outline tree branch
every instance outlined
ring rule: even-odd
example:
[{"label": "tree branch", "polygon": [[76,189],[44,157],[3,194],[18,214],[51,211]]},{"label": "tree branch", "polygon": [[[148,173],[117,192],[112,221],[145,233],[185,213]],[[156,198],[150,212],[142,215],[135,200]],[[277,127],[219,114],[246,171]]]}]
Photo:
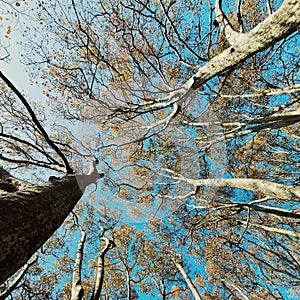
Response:
[{"label": "tree branch", "polygon": [[34,186],[30,183],[19,179],[13,176],[1,166],[0,167],[0,189],[1,189],[7,192],[15,192],[21,189]]},{"label": "tree branch", "polygon": [[261,229],[265,230],[265,231],[277,233],[281,234],[295,237],[300,238],[300,233],[284,229],[283,229],[272,227],[267,226],[258,224],[246,224],[246,222],[244,221],[237,221],[242,224],[243,227],[249,227]]},{"label": "tree branch", "polygon": [[225,37],[231,46],[235,45],[238,41],[238,39],[242,37],[243,34],[239,32],[236,31],[231,24],[222,10],[222,0],[216,0],[215,9],[216,16],[216,20],[220,26],[224,33]]},{"label": "tree branch", "polygon": [[247,190],[250,190],[254,192],[259,193],[264,196],[274,198],[272,199],[292,200],[300,202],[300,187],[296,186],[290,186],[266,180],[255,179],[249,178],[228,178],[206,179],[202,179],[196,180],[187,178],[169,169],[161,169],[172,174],[171,178],[180,180],[189,184],[195,187],[199,187],[203,186],[219,188],[235,188]]},{"label": "tree branch", "polygon": [[240,288],[233,284],[229,283],[223,279],[221,280],[222,282],[225,286],[227,285],[232,287],[237,291],[238,291],[242,298],[242,299],[246,300],[250,300],[250,298],[249,298],[244,294]]},{"label": "tree branch", "polygon": [[66,168],[66,173],[69,174],[73,174],[74,172],[65,156],[49,136],[37,118],[34,112],[28,102],[25,98],[21,93],[7,77],[0,71],[0,77],[15,94],[20,100],[27,110],[32,119],[32,120],[39,130],[46,141],[52,148],[60,157],[63,161]]},{"label": "tree branch", "polygon": [[[209,80],[218,75],[233,68],[255,54],[256,53],[264,50],[296,31],[300,23],[300,2],[297,0],[285,0],[280,8],[276,12],[269,16],[246,34],[242,34],[238,33],[238,37],[231,47],[225,50],[220,54],[211,59],[207,64],[200,68],[195,76],[188,80],[185,85],[194,89],[197,89]],[[230,29],[230,25],[226,27]]]},{"label": "tree branch", "polygon": [[[21,269],[19,273],[11,283],[8,287],[5,288],[3,292],[1,292],[0,296],[0,300],[2,300],[6,299],[17,286],[24,277],[26,274],[29,268],[37,261],[38,257],[39,256],[34,256],[33,260],[32,261],[25,264]],[[3,285],[1,286],[0,287],[1,290]]]}]

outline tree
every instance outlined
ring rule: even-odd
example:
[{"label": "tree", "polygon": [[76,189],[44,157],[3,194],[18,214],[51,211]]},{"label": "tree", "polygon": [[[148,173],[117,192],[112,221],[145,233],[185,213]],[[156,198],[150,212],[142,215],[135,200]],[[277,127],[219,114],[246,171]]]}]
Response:
[{"label": "tree", "polygon": [[[283,299],[299,283],[298,208],[299,196],[299,174],[295,168],[298,163],[299,80],[296,76],[300,58],[291,49],[296,48],[300,18],[299,1],[238,1],[235,14],[232,2],[160,1],[133,1],[69,2],[67,6],[57,1],[55,6],[38,1],[36,16],[42,27],[38,36],[31,35],[30,53],[26,58],[32,69],[32,82],[38,74],[51,110],[65,118],[64,123],[68,137],[72,137],[72,147],[68,148],[65,143],[58,143],[65,153],[81,153],[71,132],[73,124],[93,123],[100,132],[99,144],[87,143],[90,152],[97,156],[106,175],[104,191],[110,191],[110,201],[104,202],[112,210],[118,202],[117,210],[130,208],[130,213],[123,217],[128,222],[128,216],[150,221],[152,232],[142,238],[137,229],[129,235],[122,234],[116,252],[122,266],[122,282],[127,282],[127,298],[133,298],[139,294],[132,293],[132,283],[138,287],[137,292],[144,288],[152,273],[155,284],[151,292],[156,291],[164,299],[171,295],[180,297],[190,289],[195,297],[208,299],[241,298]],[[27,156],[25,161],[57,169],[65,168],[67,174],[72,173],[66,155],[62,155],[33,119],[33,127],[56,153],[54,162],[46,155],[50,152],[25,140],[10,139],[8,145],[16,151],[15,141],[46,157],[46,161],[36,161]],[[128,258],[133,241],[137,236],[142,250],[147,244],[149,253],[142,258],[137,250]],[[182,254],[186,265],[171,258],[170,248]],[[144,272],[145,277],[136,279],[133,265]],[[80,196],[78,192],[77,200],[64,211],[70,211]],[[20,120],[19,111],[10,109]],[[197,278],[201,278],[202,285],[195,284]],[[8,97],[6,107],[13,107]],[[177,279],[182,272],[184,283]],[[106,276],[113,278],[110,268]],[[100,208],[103,202],[93,203]],[[49,185],[57,189],[56,182]],[[55,224],[60,224],[65,215]],[[74,176],[70,174],[60,180]],[[122,238],[129,241],[122,244]],[[191,270],[188,277],[186,268]]]},{"label": "tree", "polygon": [[[82,284],[81,278],[83,258],[84,250],[84,246],[86,239],[86,234],[82,227],[78,224],[78,220],[76,216],[77,221],[76,225],[80,227],[79,228],[81,233],[81,237],[78,243],[75,262],[73,270],[72,278],[72,282],[71,299],[74,300],[79,300],[83,299],[84,291]],[[104,247],[100,250],[98,255],[95,282],[90,299],[95,300],[101,299],[100,298],[104,280],[104,272],[105,266],[104,262],[105,256],[109,250],[115,247],[114,241],[102,236],[106,231],[103,231],[99,238],[104,242]]]},{"label": "tree", "polygon": [[[29,116],[37,130],[44,137],[46,141],[57,153],[65,163],[66,173],[65,177],[50,179],[48,183],[40,185],[34,185],[18,179],[2,168],[1,169],[1,189],[8,193],[1,196],[1,265],[1,278],[0,283],[2,283],[10,276],[26,263],[28,259],[32,256],[63,222],[81,197],[85,188],[104,175],[98,173],[95,161],[89,174],[75,176],[65,156],[48,135],[36,117],[31,107],[24,97],[4,75],[0,73],[2,79],[10,90],[18,97],[27,109]],[[14,142],[13,147],[17,147],[21,153],[23,145],[31,147],[38,151],[42,152],[42,149],[27,141],[12,135],[4,132],[4,125],[2,125],[2,136],[7,143]],[[2,160],[6,160],[11,161],[8,157],[1,156]],[[13,160],[14,163],[22,163],[22,160]],[[4,105],[4,110],[11,108]],[[44,164],[37,161],[38,166]]]}]

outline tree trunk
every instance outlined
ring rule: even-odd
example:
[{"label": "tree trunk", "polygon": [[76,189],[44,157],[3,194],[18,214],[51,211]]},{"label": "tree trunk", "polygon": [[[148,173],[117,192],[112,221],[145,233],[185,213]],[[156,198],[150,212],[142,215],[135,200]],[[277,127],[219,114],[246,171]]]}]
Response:
[{"label": "tree trunk", "polygon": [[93,172],[87,175],[66,175],[60,179],[41,185],[36,185],[28,186],[15,192],[0,196],[0,285],[25,264],[28,260],[51,236],[61,225],[81,197],[85,188],[89,185],[95,182],[98,178],[102,177],[95,169]]},{"label": "tree trunk", "polygon": [[113,240],[109,240],[108,238],[102,237],[101,240],[105,241],[105,245],[104,247],[99,254],[98,260],[97,263],[97,270],[95,284],[92,295],[90,299],[91,300],[99,300],[100,298],[104,280],[104,273],[105,267],[104,262],[105,256],[109,250],[115,247],[116,246]]},{"label": "tree trunk", "polygon": [[268,197],[275,199],[288,200],[300,202],[300,186],[291,186],[266,180],[261,179],[243,178],[227,178],[205,179],[200,179],[196,180],[185,177],[169,169],[162,169],[172,174],[172,178],[180,180],[188,183],[196,188],[204,186],[208,187],[221,188],[235,188],[253,191],[253,192],[258,193],[263,196]]},{"label": "tree trunk", "polygon": [[[217,17],[225,32],[226,37],[231,46],[220,54],[213,58],[204,66],[199,69],[196,75],[189,80],[186,85],[195,89],[196,89],[212,78],[224,72],[233,68],[255,54],[268,48],[297,30],[300,23],[300,4],[299,0],[285,0],[280,8],[275,13],[271,15],[246,34],[236,32],[224,23],[220,14],[221,13],[218,9]],[[219,1],[216,2],[217,9],[220,6]]]},{"label": "tree trunk", "polygon": [[131,300],[132,296],[131,298],[131,282],[130,273],[127,267],[126,266],[126,271],[127,287],[127,299],[130,300]]},{"label": "tree trunk", "polygon": [[184,269],[181,263],[174,260],[174,263],[182,275],[188,286],[193,295],[196,300],[201,300],[201,297],[196,287]]},{"label": "tree trunk", "polygon": [[84,231],[80,228],[81,232],[81,236],[80,240],[78,244],[75,263],[73,270],[72,279],[72,283],[71,300],[81,300],[84,294],[84,292],[81,281],[81,273],[83,256],[84,246],[86,238],[86,235]]}]

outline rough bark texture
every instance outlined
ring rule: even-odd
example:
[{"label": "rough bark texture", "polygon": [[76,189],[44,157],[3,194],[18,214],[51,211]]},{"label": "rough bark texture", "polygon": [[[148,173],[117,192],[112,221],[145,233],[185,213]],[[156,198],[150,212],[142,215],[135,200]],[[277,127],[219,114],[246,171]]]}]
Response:
[{"label": "rough bark texture", "polygon": [[95,172],[89,175],[67,175],[53,182],[49,182],[43,185],[34,185],[23,189],[0,197],[0,285],[25,264],[28,260],[41,246],[61,225],[81,197],[86,186],[95,182],[95,181],[102,176]]}]

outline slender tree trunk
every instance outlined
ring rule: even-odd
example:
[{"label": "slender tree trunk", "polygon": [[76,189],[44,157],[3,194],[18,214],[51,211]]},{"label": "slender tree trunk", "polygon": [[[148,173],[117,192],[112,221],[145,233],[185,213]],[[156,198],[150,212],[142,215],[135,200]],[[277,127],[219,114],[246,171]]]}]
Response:
[{"label": "slender tree trunk", "polygon": [[104,279],[104,257],[103,255],[99,255],[97,263],[97,271],[95,284],[93,292],[91,297],[90,300],[96,300],[100,299],[100,297],[103,285]]},{"label": "slender tree trunk", "polygon": [[175,260],[174,261],[174,262],[178,270],[179,270],[186,282],[193,295],[196,300],[201,300],[201,297],[196,287],[184,269],[181,263],[180,263]]},{"label": "slender tree trunk", "polygon": [[90,300],[99,300],[100,298],[104,280],[104,273],[105,267],[104,262],[105,256],[108,251],[116,246],[114,242],[114,241],[107,239],[109,238],[102,237],[101,240],[105,241],[105,245],[104,247],[99,254],[98,260],[97,263],[97,271],[94,289],[91,297]]},{"label": "slender tree trunk", "polygon": [[58,229],[76,204],[80,199],[86,186],[95,182],[98,178],[102,177],[95,169],[93,172],[87,175],[67,175],[58,180],[41,185],[33,185],[8,194],[0,196],[0,284],[1,284],[23,266],[34,253],[49,239],[56,229]]},{"label": "slender tree trunk", "polygon": [[130,300],[131,300],[131,284],[130,273],[128,269],[129,268],[126,268],[126,272],[127,284],[127,299]]},{"label": "slender tree trunk", "polygon": [[80,240],[78,244],[75,263],[73,270],[72,283],[71,300],[81,300],[84,294],[84,291],[81,282],[81,275],[82,263],[84,246],[86,238],[86,236],[85,232],[81,229],[81,236]]},{"label": "slender tree trunk", "polygon": [[161,282],[162,290],[162,300],[166,300],[167,298],[166,291],[166,287],[164,283],[165,282]]}]

